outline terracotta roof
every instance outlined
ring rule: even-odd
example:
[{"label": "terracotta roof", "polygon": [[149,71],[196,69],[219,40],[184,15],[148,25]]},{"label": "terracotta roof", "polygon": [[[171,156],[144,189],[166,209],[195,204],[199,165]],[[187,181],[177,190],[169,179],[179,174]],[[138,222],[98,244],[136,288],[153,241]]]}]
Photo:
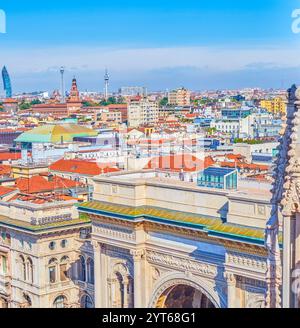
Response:
[{"label": "terracotta roof", "polygon": [[126,104],[113,104],[106,106],[110,109],[127,109],[128,107],[128,105]]},{"label": "terracotta roof", "polygon": [[11,188],[2,186],[0,186],[0,197],[2,197],[11,193],[15,191],[16,190],[15,188]]},{"label": "terracotta roof", "polygon": [[11,173],[11,166],[9,165],[0,165],[0,176],[6,175],[10,175]]},{"label": "terracotta roof", "polygon": [[12,98],[7,98],[2,102],[5,104],[10,103],[14,103],[14,104],[18,103],[18,101]]},{"label": "terracotta roof", "polygon": [[93,161],[81,160],[78,159],[70,160],[61,159],[50,166],[50,170],[53,171],[72,173],[94,176],[106,173],[121,171],[117,168],[111,166],[115,165],[112,163],[98,163]]},{"label": "terracotta roof", "polygon": [[42,176],[38,175],[39,176],[34,176],[28,179],[29,178],[20,178],[16,179],[16,185],[21,192],[30,194],[33,193],[39,193],[46,192],[63,189],[74,188],[74,187],[82,185],[81,183],[68,179],[59,177],[57,176],[53,176],[53,179],[50,181],[46,178]]},{"label": "terracotta roof", "polygon": [[15,153],[5,152],[1,153],[0,151],[0,161],[11,160],[16,160],[21,159],[21,153]]},{"label": "terracotta roof", "polygon": [[268,171],[269,169],[269,167],[265,165],[261,165],[248,163],[234,162],[220,162],[220,166],[223,167],[227,167],[234,168],[236,167],[242,169],[256,170],[263,171]]},{"label": "terracotta roof", "polygon": [[225,156],[229,159],[236,160],[240,160],[246,158],[240,154],[228,154]]}]

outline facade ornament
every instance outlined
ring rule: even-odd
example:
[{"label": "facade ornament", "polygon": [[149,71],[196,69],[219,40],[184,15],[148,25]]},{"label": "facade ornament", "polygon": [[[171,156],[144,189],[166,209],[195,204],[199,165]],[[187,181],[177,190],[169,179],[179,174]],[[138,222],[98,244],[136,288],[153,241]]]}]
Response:
[{"label": "facade ornament", "polygon": [[134,261],[138,261],[142,259],[142,258],[145,254],[145,250],[143,249],[139,249],[135,250],[130,250],[130,254],[131,254],[134,260]]},{"label": "facade ornament", "polygon": [[234,274],[230,272],[224,272],[223,277],[224,275],[224,278],[227,282],[228,286],[229,285],[235,286],[236,284],[236,278]]},{"label": "facade ornament", "polygon": [[287,219],[300,208],[300,164],[297,158],[296,151],[296,144],[298,141],[298,133],[300,122],[300,114],[296,105],[299,104],[300,96],[300,89],[293,85],[288,91],[288,97],[286,121],[284,125],[284,133],[280,140],[279,151],[275,165],[273,177],[274,183],[273,183],[271,204],[272,204],[271,216],[267,224],[265,236],[265,243],[268,253],[266,278],[267,286],[267,291],[265,303],[266,307],[276,308],[281,307],[281,296],[282,274],[281,256],[279,244],[279,229],[280,227],[278,218],[279,210],[281,210],[285,220]]}]

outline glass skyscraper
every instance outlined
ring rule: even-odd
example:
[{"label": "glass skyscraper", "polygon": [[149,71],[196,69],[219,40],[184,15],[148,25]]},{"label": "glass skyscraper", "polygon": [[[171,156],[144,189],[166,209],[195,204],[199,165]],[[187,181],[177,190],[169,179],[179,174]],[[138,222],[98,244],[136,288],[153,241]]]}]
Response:
[{"label": "glass skyscraper", "polygon": [[4,89],[6,93],[6,97],[9,98],[13,97],[12,96],[12,90],[10,77],[7,70],[5,66],[4,66],[2,70],[2,77],[3,81]]}]

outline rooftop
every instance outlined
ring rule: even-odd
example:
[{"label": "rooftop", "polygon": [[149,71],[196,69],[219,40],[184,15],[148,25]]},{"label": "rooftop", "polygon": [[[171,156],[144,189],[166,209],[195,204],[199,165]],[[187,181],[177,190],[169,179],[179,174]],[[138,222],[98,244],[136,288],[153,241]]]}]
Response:
[{"label": "rooftop", "polygon": [[79,211],[83,213],[97,214],[130,221],[148,221],[168,225],[183,227],[198,230],[205,232],[210,236],[223,237],[234,240],[237,240],[253,244],[264,245],[264,229],[254,228],[235,224],[225,223],[219,218],[206,217],[201,215],[149,206],[145,206],[135,207],[97,201],[92,201],[78,205]]},{"label": "rooftop", "polygon": [[53,171],[71,173],[79,174],[83,175],[94,176],[106,173],[110,173],[120,171],[117,167],[113,167],[114,163],[100,163],[93,161],[74,159],[69,160],[65,159],[61,159],[54,163],[50,166],[50,170]]},{"label": "rooftop", "polygon": [[91,129],[80,125],[75,124],[71,124],[52,124],[40,126],[33,129],[22,134],[15,140],[16,142],[41,143],[54,143],[69,142],[73,141],[73,137],[90,136],[97,136],[98,132]]}]

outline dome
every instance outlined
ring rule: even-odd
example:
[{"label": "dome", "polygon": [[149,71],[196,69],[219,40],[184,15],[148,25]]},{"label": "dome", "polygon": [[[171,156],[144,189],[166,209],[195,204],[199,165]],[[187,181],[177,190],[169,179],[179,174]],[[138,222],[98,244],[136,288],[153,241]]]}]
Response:
[{"label": "dome", "polygon": [[14,142],[39,143],[55,143],[68,142],[72,142],[74,137],[90,136],[91,137],[96,136],[99,134],[92,129],[82,126],[75,124],[64,124],[50,125],[50,124],[35,128],[20,135]]}]

